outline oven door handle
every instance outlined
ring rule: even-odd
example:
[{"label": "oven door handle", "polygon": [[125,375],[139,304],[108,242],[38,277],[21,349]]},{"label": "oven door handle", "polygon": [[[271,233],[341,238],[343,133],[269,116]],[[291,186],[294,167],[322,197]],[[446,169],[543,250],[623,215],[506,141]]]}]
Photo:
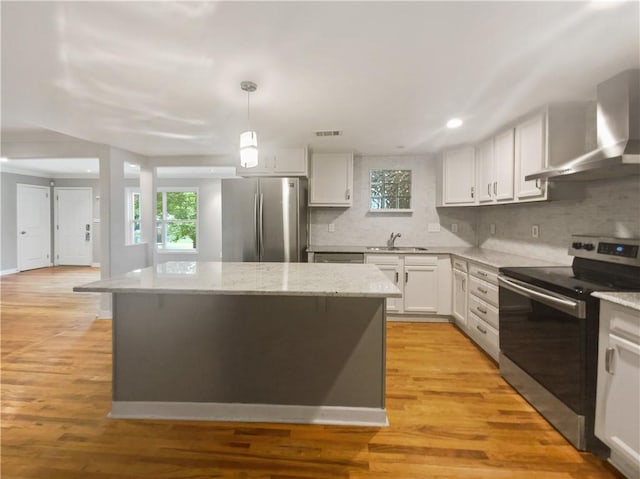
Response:
[{"label": "oven door handle", "polygon": [[580,319],[586,318],[586,306],[584,301],[576,300],[546,290],[512,278],[508,278],[499,274],[498,279],[500,286],[529,298],[547,305]]}]

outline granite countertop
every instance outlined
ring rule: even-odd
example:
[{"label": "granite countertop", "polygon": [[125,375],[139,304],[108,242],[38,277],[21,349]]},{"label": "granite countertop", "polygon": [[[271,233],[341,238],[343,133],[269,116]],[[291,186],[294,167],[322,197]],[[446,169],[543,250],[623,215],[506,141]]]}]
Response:
[{"label": "granite countertop", "polygon": [[450,254],[471,261],[495,268],[520,266],[519,267],[563,266],[553,262],[513,254],[473,247],[428,246],[426,251],[381,250],[377,251],[368,251],[367,247],[359,246],[318,246],[314,245],[309,247],[307,251],[315,253],[322,252],[335,252],[354,253],[377,254]]},{"label": "granite countertop", "polygon": [[617,304],[631,308],[640,311],[640,292],[593,292],[592,296]]},{"label": "granite countertop", "polygon": [[272,295],[289,296],[393,297],[401,297],[401,292],[375,265],[363,264],[268,263],[201,262],[181,261],[165,263],[75,287],[74,292],[134,293],[175,294]]}]

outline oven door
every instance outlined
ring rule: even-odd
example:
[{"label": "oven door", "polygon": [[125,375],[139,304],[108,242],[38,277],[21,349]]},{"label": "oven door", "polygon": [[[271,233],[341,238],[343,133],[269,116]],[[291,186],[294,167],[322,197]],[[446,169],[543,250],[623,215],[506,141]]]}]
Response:
[{"label": "oven door", "polygon": [[586,303],[527,283],[504,275],[499,275],[499,337],[501,353],[563,403],[576,413],[582,416],[585,412],[586,380],[587,375],[586,360],[587,327],[586,322]]}]

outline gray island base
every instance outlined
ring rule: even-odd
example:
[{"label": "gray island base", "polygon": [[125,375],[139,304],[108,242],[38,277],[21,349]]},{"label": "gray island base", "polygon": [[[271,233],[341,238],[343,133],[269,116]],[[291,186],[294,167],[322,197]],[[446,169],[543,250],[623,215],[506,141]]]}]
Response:
[{"label": "gray island base", "polygon": [[[113,399],[111,417],[227,421],[245,421],[383,426],[387,424],[385,405],[385,296],[398,296],[396,287],[373,265],[238,263],[169,263],[75,288],[76,291],[113,292]],[[187,270],[193,274],[186,276],[175,272]],[[315,287],[307,283],[315,274]],[[245,272],[247,281],[239,280]]]}]

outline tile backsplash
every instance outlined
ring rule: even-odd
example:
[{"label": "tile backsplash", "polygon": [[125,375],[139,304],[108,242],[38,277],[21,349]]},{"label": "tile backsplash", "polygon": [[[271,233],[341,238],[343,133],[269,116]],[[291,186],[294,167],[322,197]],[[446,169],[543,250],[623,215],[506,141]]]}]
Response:
[{"label": "tile backsplash", "polygon": [[[349,208],[311,208],[310,219],[310,243],[314,245],[373,245],[384,245],[391,232],[402,233],[400,237],[395,244],[408,246],[421,245],[440,245],[463,246],[475,245],[476,240],[475,223],[475,212],[465,209],[435,209],[436,162],[432,156],[364,156],[354,158],[353,206]],[[412,203],[413,213],[374,213],[369,211],[369,177],[371,169],[392,169],[412,169]],[[429,232],[429,224],[440,225],[440,232]],[[455,235],[451,231],[451,223],[458,224],[458,231]],[[327,226],[333,222],[336,231],[330,233]]]},{"label": "tile backsplash", "polygon": [[[526,204],[490,206],[479,208],[477,235],[477,243],[480,247],[547,260],[563,264],[570,264],[571,260],[567,253],[571,234],[581,234],[624,237],[640,237],[640,176],[581,183],[582,193],[580,199],[551,201]],[[533,238],[531,232],[532,225],[539,225],[539,238]],[[490,232],[490,224],[495,224],[496,232],[493,236]],[[556,188],[570,187],[561,183],[555,183]]]},{"label": "tile backsplash", "polygon": [[[640,237],[640,176],[580,183],[579,195],[568,199],[522,204],[451,208],[435,208],[436,161],[433,156],[364,156],[354,158],[354,195],[352,208],[310,208],[310,243],[314,245],[383,245],[391,232],[402,233],[396,244],[411,246],[474,246],[547,260],[554,263],[570,264],[571,258],[566,254],[571,234],[588,234],[624,237]],[[377,168],[412,169],[412,201],[413,213],[369,213],[369,170]],[[557,183],[552,186],[558,190],[575,189],[575,185]],[[539,238],[533,238],[531,230],[533,225],[539,225]],[[440,232],[430,232],[429,225],[440,224]],[[328,231],[331,222],[336,227],[333,233]],[[490,233],[491,223],[496,227],[495,235]],[[457,233],[452,232],[452,224],[457,224]]]}]

